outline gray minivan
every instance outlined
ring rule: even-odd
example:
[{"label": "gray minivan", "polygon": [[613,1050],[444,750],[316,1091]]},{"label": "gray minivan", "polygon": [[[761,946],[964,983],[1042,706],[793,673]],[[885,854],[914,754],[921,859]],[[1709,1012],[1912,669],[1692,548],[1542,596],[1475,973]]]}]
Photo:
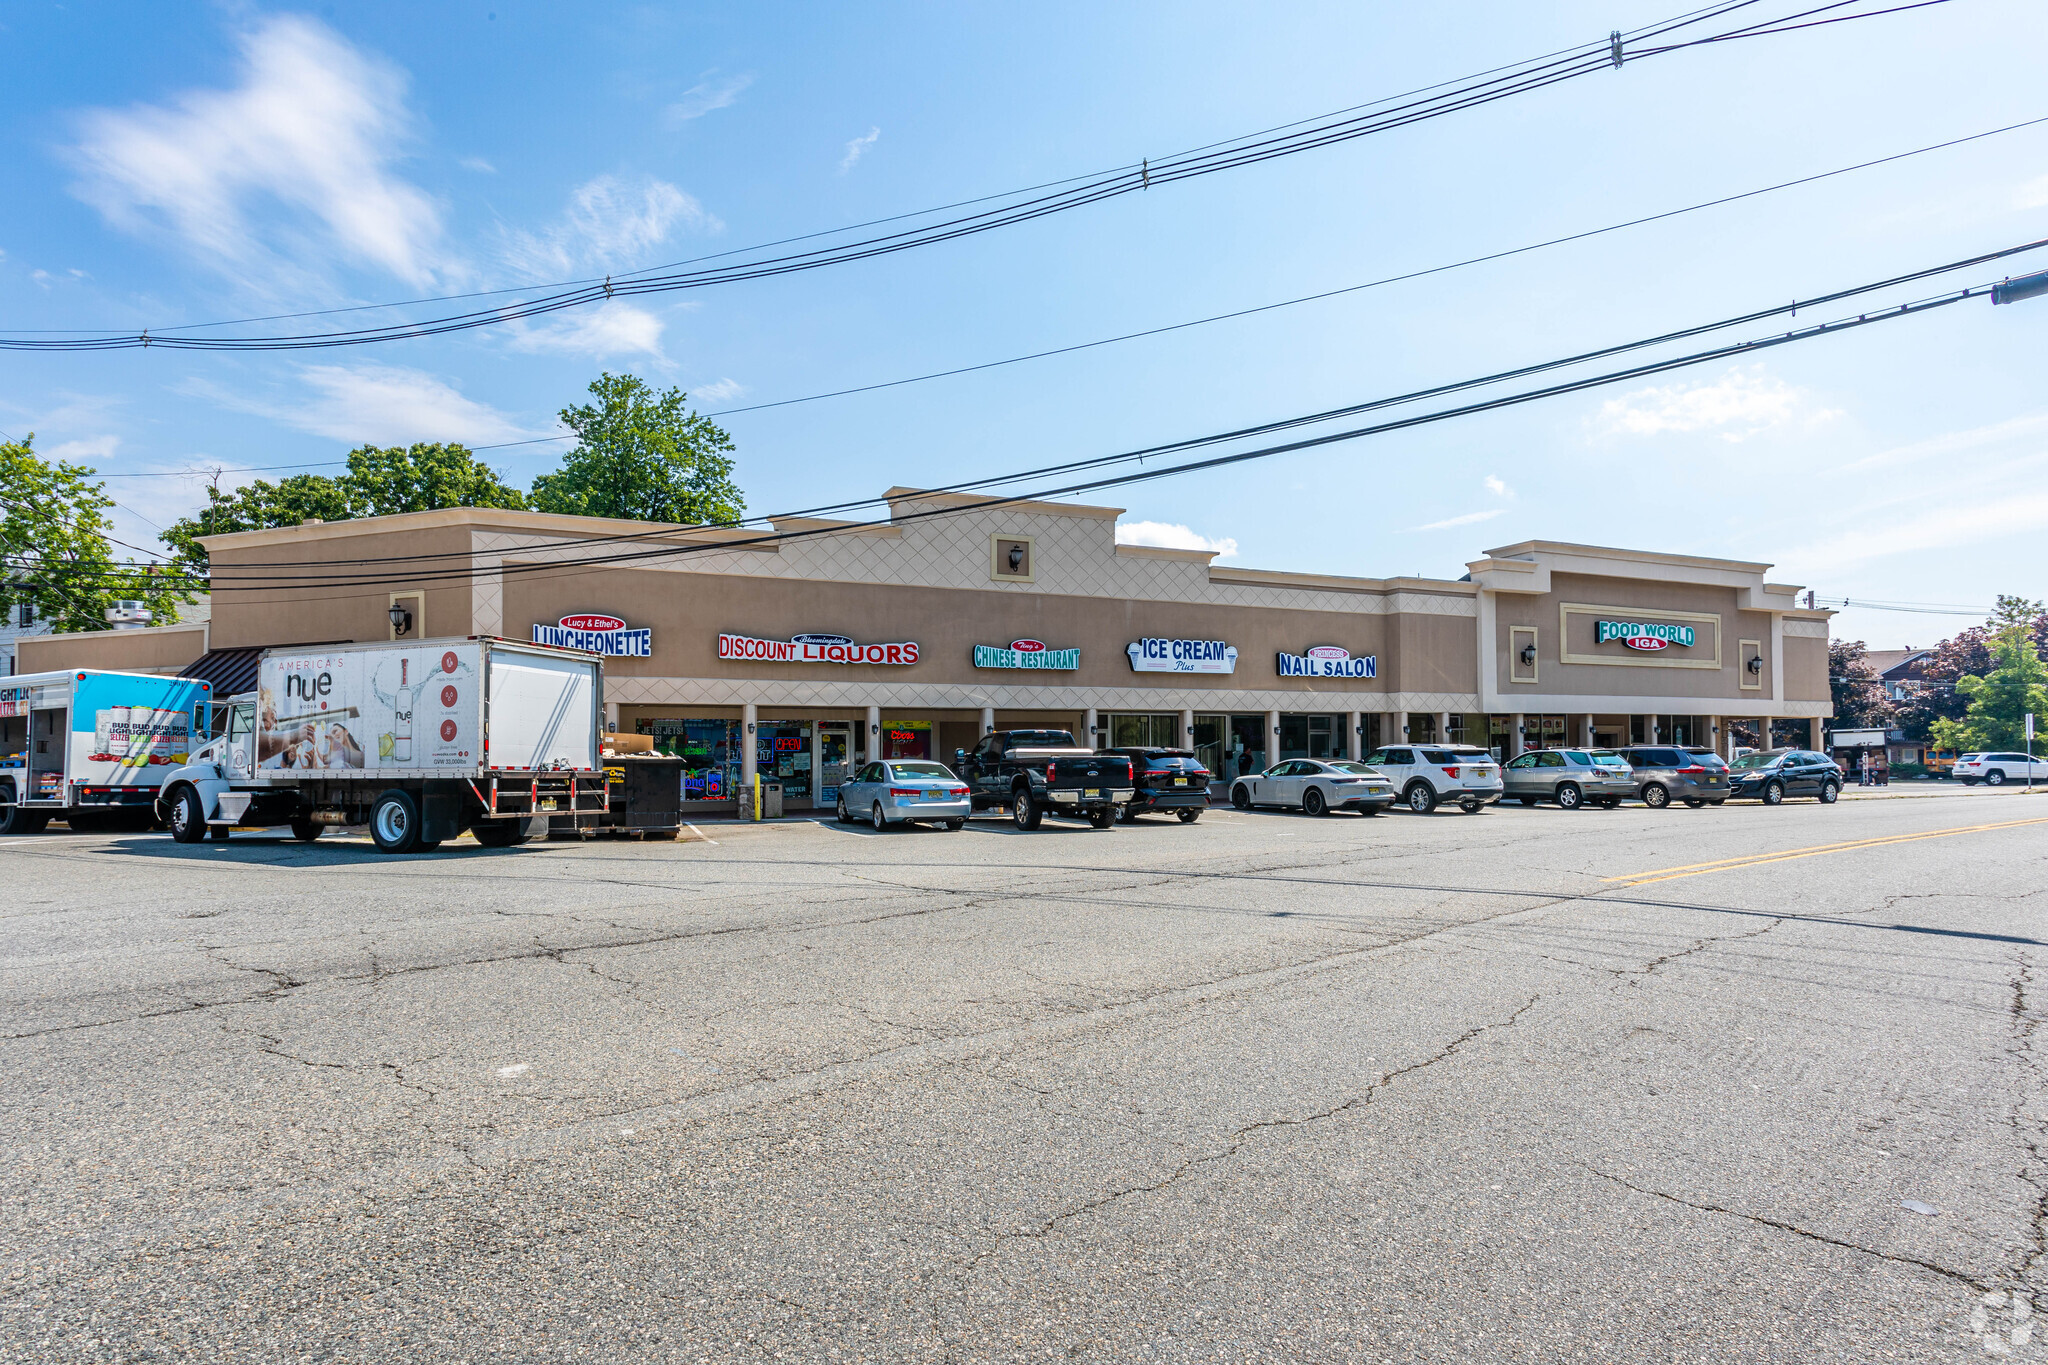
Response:
[{"label": "gray minivan", "polygon": [[1637,745],[1619,750],[1634,772],[1639,798],[1652,809],[1661,809],[1677,798],[1690,808],[1722,804],[1730,795],[1728,764],[1710,749],[1676,745]]}]

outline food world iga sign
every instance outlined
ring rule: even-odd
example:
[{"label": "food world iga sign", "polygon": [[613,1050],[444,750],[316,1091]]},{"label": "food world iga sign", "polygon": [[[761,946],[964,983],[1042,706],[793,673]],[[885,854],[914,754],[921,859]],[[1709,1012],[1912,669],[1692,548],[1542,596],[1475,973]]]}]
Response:
[{"label": "food world iga sign", "polygon": [[791,640],[773,640],[723,633],[718,636],[718,658],[758,662],[793,663],[914,665],[918,662],[919,648],[916,642],[859,644],[844,635],[817,633],[796,634]]},{"label": "food world iga sign", "polygon": [[989,645],[976,645],[973,649],[973,666],[977,668],[1075,670],[1079,668],[1081,651],[1077,648],[1053,650],[1040,640],[1021,639],[1012,642],[1007,648]]},{"label": "food world iga sign", "polygon": [[602,614],[577,614],[561,617],[555,626],[535,624],[532,628],[533,642],[551,646],[571,648],[613,657],[651,657],[651,628],[630,629],[622,619]]},{"label": "food world iga sign", "polygon": [[1694,645],[1696,636],[1693,626],[1596,620],[1596,645],[1618,640],[1629,648],[1644,651],[1658,651],[1672,646],[1689,647]]},{"label": "food world iga sign", "polygon": [[1283,677],[1376,678],[1376,656],[1371,655],[1353,658],[1345,648],[1331,645],[1314,646],[1299,655],[1281,653],[1276,656],[1276,672]]},{"label": "food world iga sign", "polygon": [[1146,638],[1127,645],[1127,654],[1134,672],[1233,674],[1238,652],[1236,648],[1218,640]]}]

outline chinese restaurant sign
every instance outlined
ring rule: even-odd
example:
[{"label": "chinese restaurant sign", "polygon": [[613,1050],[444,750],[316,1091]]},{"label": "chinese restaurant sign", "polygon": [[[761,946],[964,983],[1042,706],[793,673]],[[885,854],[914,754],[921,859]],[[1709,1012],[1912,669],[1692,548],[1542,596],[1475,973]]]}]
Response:
[{"label": "chinese restaurant sign", "polygon": [[1072,670],[1079,669],[1080,652],[1078,648],[1053,650],[1040,640],[1015,640],[1006,648],[987,645],[975,645],[973,651],[973,666],[977,668]]}]

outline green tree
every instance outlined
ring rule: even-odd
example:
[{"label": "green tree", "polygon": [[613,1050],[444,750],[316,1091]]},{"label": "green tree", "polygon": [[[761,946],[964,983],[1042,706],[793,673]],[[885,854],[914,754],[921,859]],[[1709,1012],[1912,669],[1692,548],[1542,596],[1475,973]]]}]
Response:
[{"label": "green tree", "polygon": [[460,444],[416,443],[408,447],[359,446],[347,456],[348,472],[338,478],[301,474],[272,483],[259,480],[227,494],[209,486],[208,505],[195,516],[177,521],[163,536],[181,566],[201,574],[207,571],[207,559],[199,537],[300,524],[313,519],[331,521],[461,506],[522,508],[526,497]]},{"label": "green tree", "polygon": [[2048,715],[2048,667],[2039,655],[2033,628],[2043,609],[2040,603],[2001,594],[1989,626],[1993,666],[1986,675],[1966,675],[1958,680],[1957,690],[1970,701],[1964,719],[1973,747],[1984,749],[2018,749],[2024,745],[2024,717],[2030,713],[2037,717],[2037,728]]},{"label": "green tree", "polygon": [[116,600],[143,600],[159,625],[175,622],[179,605],[192,600],[192,594],[179,588],[177,575],[163,573],[157,565],[114,556],[107,511],[115,504],[85,465],[46,462],[32,452],[33,432],[20,441],[0,441],[0,555],[4,555],[5,573],[0,579],[0,610],[9,611],[24,603],[57,632],[106,630],[105,610]]},{"label": "green tree", "polygon": [[415,443],[409,447],[360,446],[348,455],[349,472],[341,481],[352,517],[367,517],[454,507],[525,508],[527,499],[520,489],[504,483],[496,471],[479,461],[470,450],[459,444]]},{"label": "green tree", "polygon": [[1877,670],[1866,657],[1866,642],[1831,641],[1829,648],[1830,680],[1836,727],[1843,729],[1874,729],[1889,727],[1895,716],[1895,707],[1887,695]]},{"label": "green tree", "polygon": [[578,435],[578,445],[565,456],[559,471],[536,479],[531,501],[535,511],[686,524],[730,524],[744,515],[745,499],[733,479],[733,440],[710,419],[685,409],[686,394],[674,387],[658,394],[636,376],[606,373],[588,387],[596,403],[562,409],[560,419]]}]

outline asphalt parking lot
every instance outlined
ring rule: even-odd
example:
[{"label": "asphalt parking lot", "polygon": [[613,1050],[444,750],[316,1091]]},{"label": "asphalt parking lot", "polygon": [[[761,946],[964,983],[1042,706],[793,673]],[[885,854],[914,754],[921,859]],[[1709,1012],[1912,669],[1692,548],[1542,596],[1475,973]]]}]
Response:
[{"label": "asphalt parking lot", "polygon": [[0,1357],[12,1361],[1921,1361],[2043,1356],[2032,1311],[2048,1246],[2041,1013],[2048,982],[2048,799],[1953,793],[1760,808],[1311,817],[1225,811],[1104,831],[1055,820],[1033,835],[987,817],[960,831],[709,825],[681,844],[559,844],[381,858],[364,841],[60,835],[3,841],[5,1172]]}]

